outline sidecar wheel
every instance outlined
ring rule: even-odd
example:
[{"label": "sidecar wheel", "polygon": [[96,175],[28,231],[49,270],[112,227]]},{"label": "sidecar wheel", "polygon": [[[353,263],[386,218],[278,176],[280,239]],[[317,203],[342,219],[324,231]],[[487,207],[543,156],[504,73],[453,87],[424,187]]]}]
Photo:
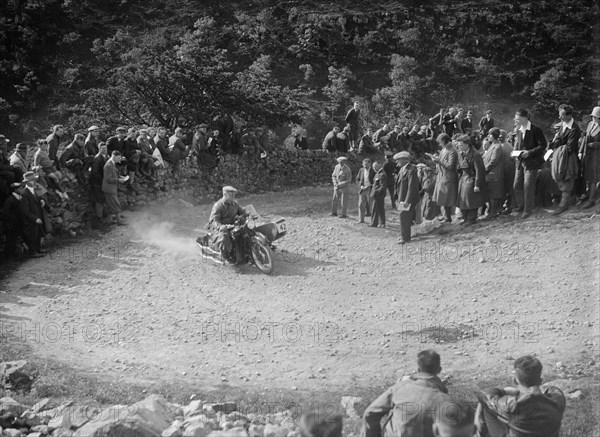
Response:
[{"label": "sidecar wheel", "polygon": [[256,265],[262,273],[267,274],[271,274],[273,270],[274,266],[273,253],[269,245],[264,244],[262,241],[255,241],[252,247],[252,257]]}]

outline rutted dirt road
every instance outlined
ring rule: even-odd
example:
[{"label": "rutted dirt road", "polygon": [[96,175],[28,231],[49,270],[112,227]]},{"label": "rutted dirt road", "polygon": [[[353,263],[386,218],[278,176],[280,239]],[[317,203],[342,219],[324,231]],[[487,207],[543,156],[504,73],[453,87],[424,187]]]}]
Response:
[{"label": "rutted dirt road", "polygon": [[[266,276],[248,265],[241,268],[219,266],[201,258],[193,239],[206,222],[211,206],[193,206],[174,199],[162,206],[127,214],[129,226],[116,228],[104,235],[75,242],[42,259],[25,262],[1,282],[0,311],[2,329],[31,344],[38,355],[55,358],[83,370],[140,382],[190,377],[212,386],[224,383],[234,386],[274,387],[312,389],[366,384],[413,370],[416,352],[432,346],[442,354],[444,372],[467,378],[505,374],[512,363],[506,359],[534,351],[554,373],[597,374],[598,353],[600,216],[573,212],[557,218],[542,214],[523,222],[510,217],[464,230],[453,224],[416,238],[410,245],[399,247],[397,217],[388,207],[388,229],[377,229],[355,224],[355,217],[344,219],[329,216],[330,187],[318,187],[239,199],[242,205],[253,204],[260,213],[287,218],[288,234],[279,244],[274,275]],[[350,214],[356,213],[353,199]]]}]

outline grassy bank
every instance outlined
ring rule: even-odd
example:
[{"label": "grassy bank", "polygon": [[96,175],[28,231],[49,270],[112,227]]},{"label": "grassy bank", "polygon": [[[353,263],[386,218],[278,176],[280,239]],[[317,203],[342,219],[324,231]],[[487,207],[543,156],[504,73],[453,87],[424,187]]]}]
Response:
[{"label": "grassy bank", "polygon": [[[23,359],[32,364],[38,373],[32,391],[28,393],[4,391],[0,392],[1,396],[10,396],[24,405],[31,405],[45,397],[50,397],[61,401],[71,400],[78,404],[96,404],[102,407],[117,404],[129,404],[139,401],[151,393],[159,394],[172,403],[187,404],[191,397],[209,402],[235,401],[239,411],[248,413],[269,414],[288,409],[293,412],[295,418],[307,410],[318,409],[325,414],[343,413],[340,403],[341,396],[359,396],[369,402],[395,381],[383,381],[376,386],[368,387],[355,386],[350,389],[337,389],[317,392],[305,390],[258,390],[225,385],[207,388],[199,381],[185,377],[173,382],[161,382],[146,384],[133,382],[113,381],[107,376],[95,375],[76,370],[56,360],[42,359],[34,354],[30,346],[13,338],[0,335],[0,362]],[[600,385],[596,383],[584,391],[583,397],[579,401],[568,400],[567,409],[564,416],[561,437],[598,436],[598,425],[600,398]],[[450,394],[458,398],[469,401],[475,401],[474,392],[476,388],[507,385],[510,381],[508,377],[492,377],[475,382],[466,375],[455,375],[449,385]],[[360,421],[345,419],[345,435],[358,435],[361,427]],[[545,380],[552,380],[554,375],[548,373]]]}]

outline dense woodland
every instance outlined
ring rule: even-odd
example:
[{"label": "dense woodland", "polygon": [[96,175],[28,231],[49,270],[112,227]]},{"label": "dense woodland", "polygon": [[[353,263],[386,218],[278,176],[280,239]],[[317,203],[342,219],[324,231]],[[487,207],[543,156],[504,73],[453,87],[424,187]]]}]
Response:
[{"label": "dense woodland", "polygon": [[0,5],[0,132],[20,138],[47,131],[49,125],[61,122],[78,129],[94,123],[109,127],[119,124],[182,126],[191,127],[222,113],[234,114],[248,124],[272,127],[318,119],[325,124],[341,121],[353,98],[364,103],[363,116],[368,123],[388,118],[412,121],[457,102],[466,83],[484,89],[488,100],[534,101],[537,114],[553,114],[558,103],[570,103],[584,115],[598,102],[600,77],[600,35],[594,22],[600,22],[598,4],[592,0],[511,2],[499,1],[374,2],[369,0],[329,2],[258,0],[235,1],[149,0],[3,0]]}]

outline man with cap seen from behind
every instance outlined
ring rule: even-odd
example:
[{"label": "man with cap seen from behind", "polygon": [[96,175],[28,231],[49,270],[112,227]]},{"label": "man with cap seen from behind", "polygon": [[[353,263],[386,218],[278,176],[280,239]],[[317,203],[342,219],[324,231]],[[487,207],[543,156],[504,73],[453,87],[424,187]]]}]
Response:
[{"label": "man with cap seen from behind", "polygon": [[332,203],[332,216],[338,216],[337,212],[339,204],[341,204],[341,211],[340,218],[346,218],[346,216],[349,194],[349,188],[352,178],[351,170],[347,164],[347,158],[343,156],[337,157],[338,164],[336,165],[332,174],[332,180],[334,188]]}]

